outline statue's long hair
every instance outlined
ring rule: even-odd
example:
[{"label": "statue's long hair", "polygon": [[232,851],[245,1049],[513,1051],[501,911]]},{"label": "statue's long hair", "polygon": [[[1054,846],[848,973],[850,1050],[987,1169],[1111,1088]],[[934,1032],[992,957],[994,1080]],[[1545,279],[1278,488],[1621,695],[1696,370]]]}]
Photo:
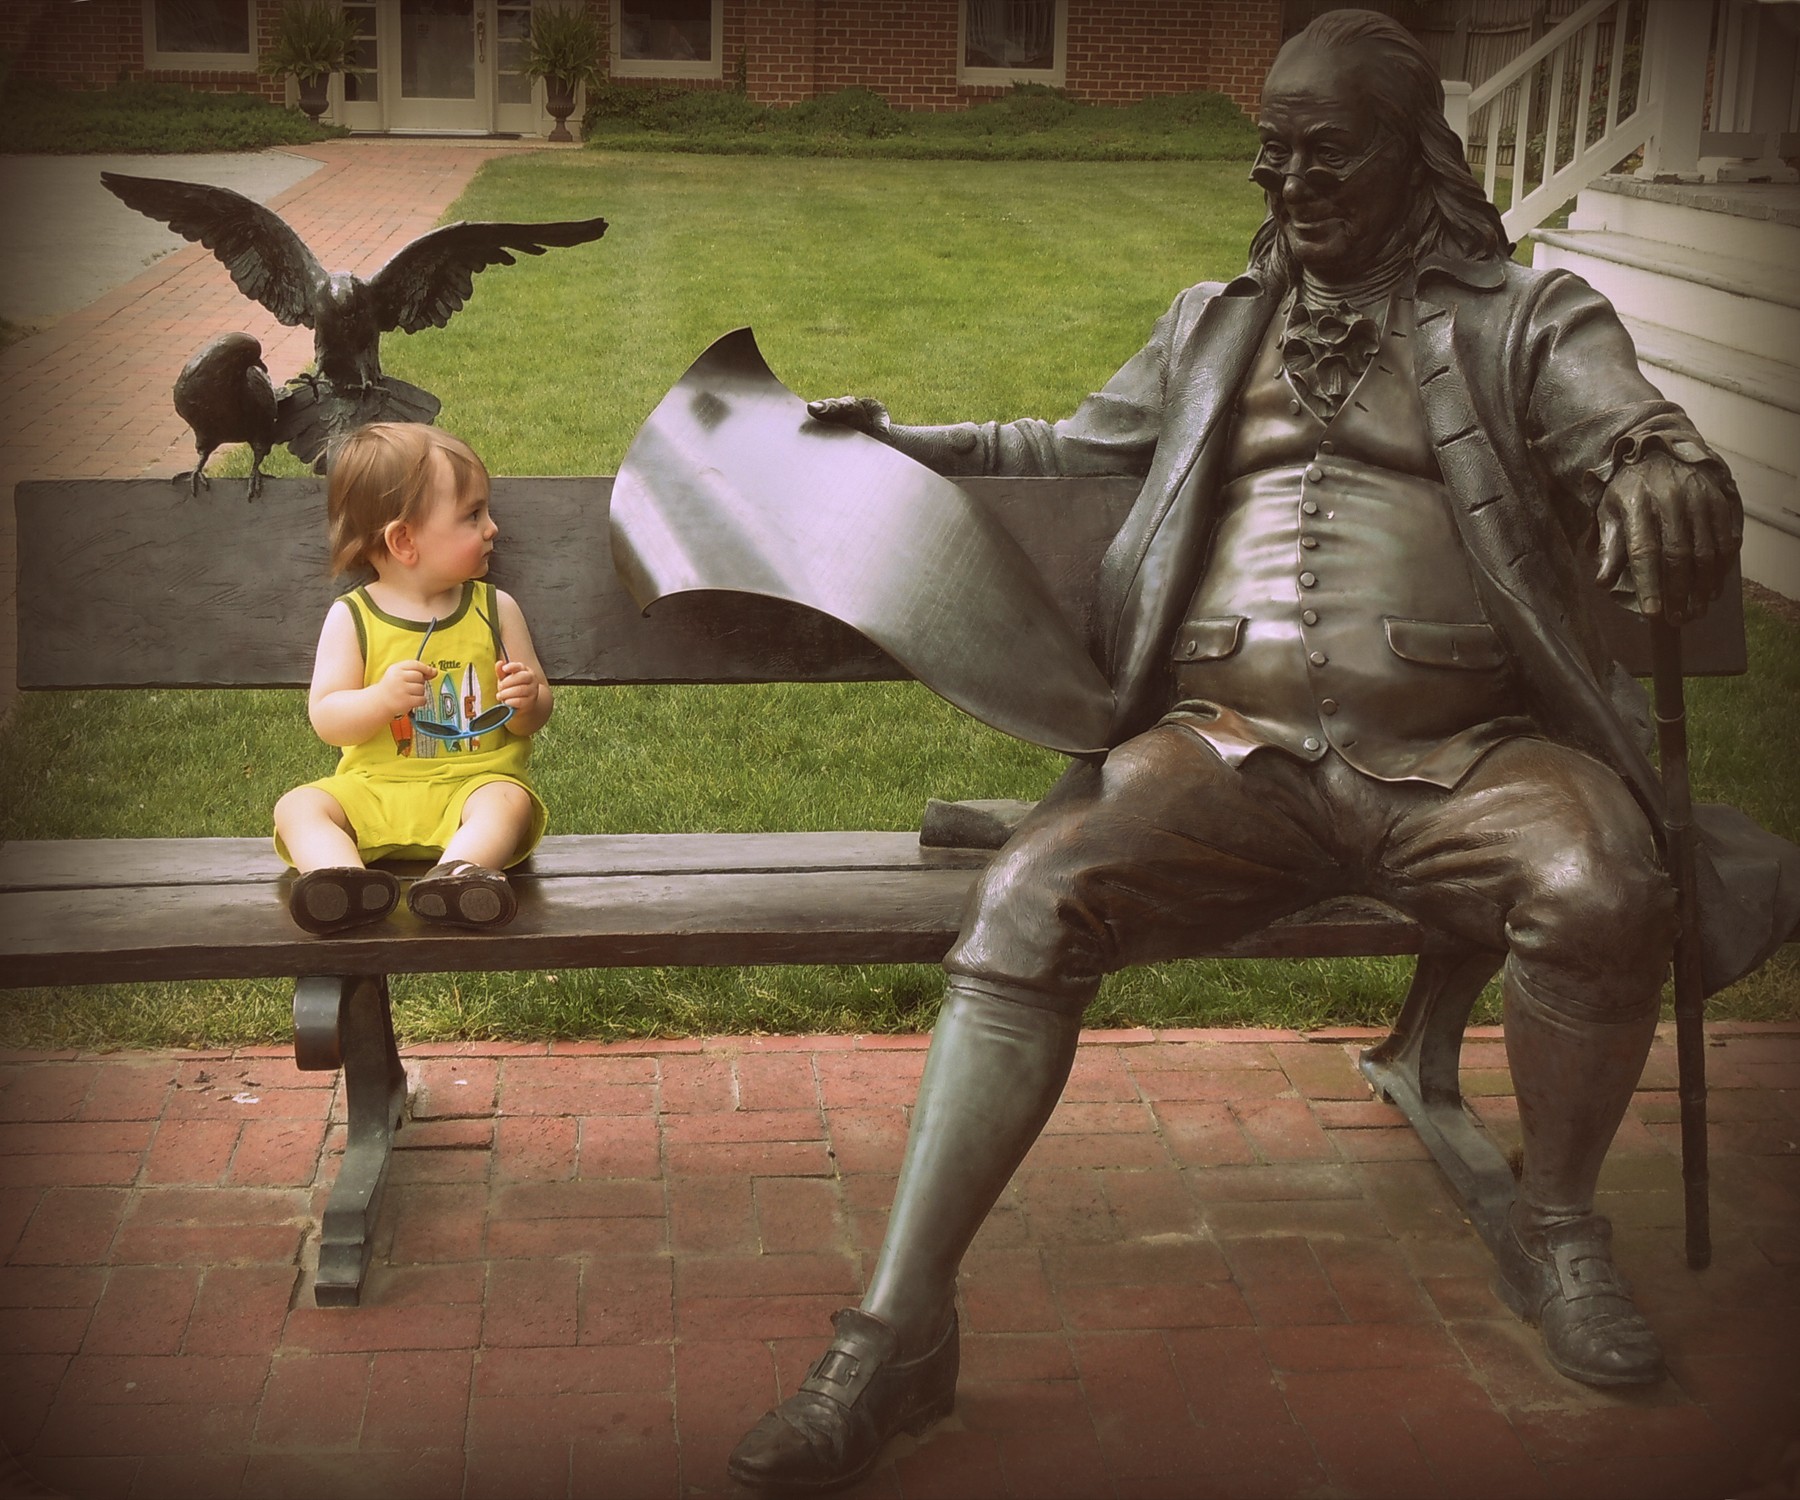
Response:
[{"label": "statue's long hair", "polygon": [[[1512,247],[1497,208],[1488,200],[1467,164],[1462,145],[1444,115],[1444,91],[1434,63],[1412,35],[1395,21],[1377,12],[1348,9],[1326,12],[1311,23],[1287,45],[1308,43],[1323,48],[1358,49],[1368,61],[1375,82],[1368,93],[1381,127],[1408,147],[1412,170],[1420,181],[1406,227],[1416,257],[1440,253],[1477,261],[1509,255]],[[1299,271],[1272,212],[1252,238],[1250,269],[1289,285],[1298,279]]]}]

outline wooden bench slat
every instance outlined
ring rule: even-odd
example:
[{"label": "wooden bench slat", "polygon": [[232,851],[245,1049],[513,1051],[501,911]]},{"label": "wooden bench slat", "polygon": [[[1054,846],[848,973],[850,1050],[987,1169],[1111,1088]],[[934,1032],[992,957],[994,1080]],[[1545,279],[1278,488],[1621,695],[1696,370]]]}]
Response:
[{"label": "wooden bench slat", "polygon": [[[922,848],[913,832],[820,831],[814,832],[558,835],[545,839],[530,860],[513,871],[521,882],[635,874],[797,872],[809,870],[902,870],[981,867],[989,857],[984,851]],[[265,838],[154,839],[22,840],[0,845],[0,892],[179,885],[266,884],[280,877],[284,867]],[[422,864],[395,866],[403,873],[422,873]]]},{"label": "wooden bench slat", "polygon": [[[301,686],[309,681],[318,624],[337,588],[327,575],[322,483],[313,479],[270,480],[256,503],[245,503],[230,481],[197,500],[166,480],[27,481],[15,487],[19,565],[19,684],[28,689]],[[795,606],[745,595],[696,594],[671,598],[642,615],[615,575],[607,530],[611,478],[495,478],[493,504],[503,529],[491,576],[519,598],[552,681],[573,684],[864,681],[906,676],[896,663],[845,625]],[[1039,478],[969,478],[958,482],[992,511],[1032,558],[1069,620],[1085,627],[1093,611],[1099,560],[1138,491],[1132,478]],[[1689,675],[1744,671],[1741,591],[1734,578],[1717,605],[1682,634]],[[1602,616],[1610,644],[1628,671],[1649,673],[1648,632],[1637,617],[1606,603]],[[206,546],[194,546],[198,508],[203,508]]]}]

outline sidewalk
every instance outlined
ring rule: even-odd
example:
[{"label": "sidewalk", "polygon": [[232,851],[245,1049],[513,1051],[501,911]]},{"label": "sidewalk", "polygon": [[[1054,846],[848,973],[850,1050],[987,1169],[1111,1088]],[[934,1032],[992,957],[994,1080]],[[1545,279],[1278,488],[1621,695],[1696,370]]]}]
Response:
[{"label": "sidewalk", "polygon": [[[0,1068],[0,1436],[31,1475],[71,1496],[610,1497],[723,1495],[729,1447],[822,1349],[830,1311],[857,1298],[878,1243],[923,1057],[923,1039],[816,1038],[407,1049],[413,1096],[362,1308],[312,1306],[313,1226],[341,1150],[342,1095],[331,1077],[298,1073],[285,1052],[13,1056]],[[1755,1494],[1750,1476],[1800,1430],[1800,1025],[1721,1025],[1711,1031],[1714,1267],[1696,1275],[1682,1265],[1672,1034],[1662,1036],[1602,1181],[1622,1261],[1668,1350],[1673,1378],[1650,1391],[1607,1395],[1560,1378],[1489,1290],[1490,1261],[1397,1112],[1371,1098],[1353,1063],[1367,1033],[1093,1033],[1084,1042],[1065,1101],[969,1256],[962,1286],[964,1372],[957,1414],[920,1444],[901,1439],[856,1496],[1089,1497],[1719,1497]],[[1491,1029],[1471,1036],[1463,1076],[1481,1116],[1504,1138],[1515,1128],[1502,1044]]]}]

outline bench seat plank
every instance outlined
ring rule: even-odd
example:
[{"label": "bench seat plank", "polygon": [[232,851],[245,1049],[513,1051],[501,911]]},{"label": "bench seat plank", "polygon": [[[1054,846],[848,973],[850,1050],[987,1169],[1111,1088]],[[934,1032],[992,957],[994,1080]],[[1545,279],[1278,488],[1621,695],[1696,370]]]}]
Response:
[{"label": "bench seat plank", "polygon": [[[588,967],[937,962],[954,939],[971,884],[988,857],[980,851],[924,849],[907,833],[790,833],[784,834],[565,836],[547,840],[517,882],[520,914],[509,927],[493,933],[464,932],[420,923],[404,910],[382,923],[329,939],[310,937],[291,924],[283,897],[286,874],[261,839],[101,840],[0,847],[0,987],[112,982]],[[1371,902],[1339,902],[1271,927],[1218,956],[1342,956],[1417,952],[1418,927]]]},{"label": "bench seat plank", "polygon": [[[825,831],[795,832],[563,835],[550,837],[513,873],[522,880],[656,873],[959,868],[978,868],[988,861],[985,851],[922,848],[916,832]],[[268,883],[278,879],[285,868],[265,838],[22,840],[0,844],[0,892],[165,885]],[[394,863],[400,873],[421,873],[425,864]]]}]

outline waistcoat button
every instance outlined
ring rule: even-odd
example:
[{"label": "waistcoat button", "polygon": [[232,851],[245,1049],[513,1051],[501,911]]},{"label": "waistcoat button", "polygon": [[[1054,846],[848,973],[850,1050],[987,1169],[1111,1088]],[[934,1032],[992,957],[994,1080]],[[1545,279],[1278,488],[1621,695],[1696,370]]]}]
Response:
[{"label": "waistcoat button", "polygon": [[1325,478],[1324,470],[1315,463],[1307,469],[1305,475],[1306,479],[1314,483],[1320,482]]},{"label": "waistcoat button", "polygon": [[1317,625],[1319,618],[1317,611],[1311,609],[1307,609],[1302,612],[1302,619],[1304,624],[1310,626]]},{"label": "waistcoat button", "polygon": [[1326,715],[1333,715],[1338,711],[1339,705],[1337,700],[1330,698],[1321,699],[1320,706],[1321,712]]},{"label": "waistcoat button", "polygon": [[1317,576],[1309,571],[1299,574],[1299,582],[1303,588],[1313,588],[1317,583]]},{"label": "waistcoat button", "polygon": [[1301,411],[1302,403],[1297,399],[1290,399],[1288,404],[1290,413],[1298,414]]},{"label": "waistcoat button", "polygon": [[1304,515],[1317,515],[1319,508],[1317,503],[1309,499],[1302,502],[1301,509]]},{"label": "waistcoat button", "polygon": [[1319,452],[1326,454],[1332,454],[1335,450],[1335,446],[1332,440],[1324,439],[1319,444]]},{"label": "waistcoat button", "polygon": [[1303,742],[1303,747],[1310,752],[1318,752],[1322,747],[1322,743],[1317,737],[1307,737]]},{"label": "waistcoat button", "polygon": [[1300,544],[1303,548],[1310,549],[1318,548],[1319,542],[1316,537],[1309,535],[1303,535],[1300,539]]},{"label": "waistcoat button", "polygon": [[1327,664],[1328,658],[1325,652],[1316,650],[1309,653],[1308,661],[1316,667],[1321,667]]}]

